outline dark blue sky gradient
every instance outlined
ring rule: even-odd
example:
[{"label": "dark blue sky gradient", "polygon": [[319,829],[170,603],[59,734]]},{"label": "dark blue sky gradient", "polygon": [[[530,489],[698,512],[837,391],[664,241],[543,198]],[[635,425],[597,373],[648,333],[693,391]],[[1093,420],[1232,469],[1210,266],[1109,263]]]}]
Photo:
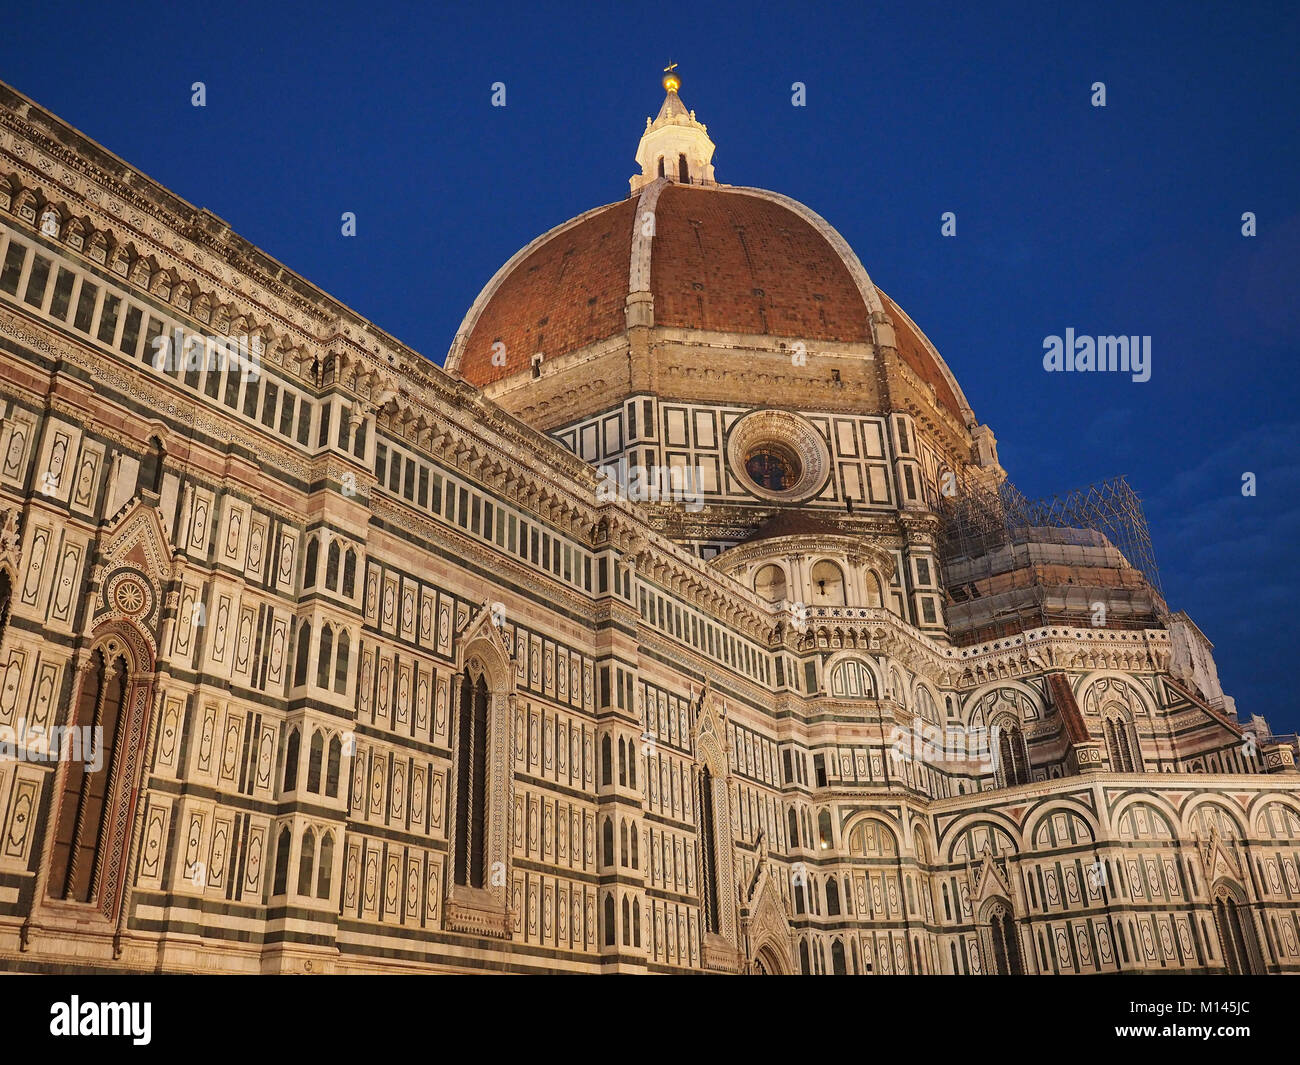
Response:
[{"label": "dark blue sky gradient", "polygon": [[[1295,658],[1289,629],[1300,600],[1300,414],[1297,405],[1300,150],[1297,75],[1300,17],[1294,4],[718,4],[636,5],[476,4],[458,12],[374,2],[307,6],[130,4],[70,21],[67,7],[29,5],[8,14],[0,77],[399,338],[440,363],[465,310],[498,266],[533,236],[586,209],[625,197],[638,137],[661,103],[660,72],[669,57],[681,63],[682,95],[716,140],[718,180],[773,189],[809,204],[843,233],[875,280],[924,328],[959,378],[978,417],[996,431],[1003,465],[1027,496],[1045,495],[1124,473],[1145,500],[1169,605],[1187,610],[1214,643],[1223,683],[1243,714],[1264,713],[1278,731],[1300,728],[1300,710],[1286,693]],[[1082,334],[1151,334],[1152,379],[1043,372],[1042,339],[1070,327]],[[957,238],[940,237],[941,212],[957,212]],[[340,236],[341,212],[357,212],[358,237]],[[206,82],[208,107],[190,107],[190,84]],[[1241,237],[1242,212],[1257,213],[1259,236]],[[1106,82],[1107,107],[1089,106],[1092,82]],[[791,107],[791,82],[807,83],[807,107]],[[507,107],[489,106],[492,82],[507,84]],[[1258,496],[1241,496],[1242,472],[1257,474]]]}]

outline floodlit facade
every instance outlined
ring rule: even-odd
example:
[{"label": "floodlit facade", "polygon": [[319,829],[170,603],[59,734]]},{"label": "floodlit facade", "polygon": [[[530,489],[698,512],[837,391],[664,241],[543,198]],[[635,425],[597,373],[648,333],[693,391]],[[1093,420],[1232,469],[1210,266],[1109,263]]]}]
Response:
[{"label": "floodlit facade", "polygon": [[947,363],[825,219],[785,195],[717,183],[709,132],[681,102],[677,72],[666,73],[664,105],[642,135],[628,197],[562,224],[526,246],[481,290],[439,368],[12,89],[0,89],[0,969],[213,972],[931,973],[1300,972],[1300,804],[1291,746],[1240,724],[1200,629],[1165,605],[1135,495],[1119,482],[1040,507],[1018,497]]}]

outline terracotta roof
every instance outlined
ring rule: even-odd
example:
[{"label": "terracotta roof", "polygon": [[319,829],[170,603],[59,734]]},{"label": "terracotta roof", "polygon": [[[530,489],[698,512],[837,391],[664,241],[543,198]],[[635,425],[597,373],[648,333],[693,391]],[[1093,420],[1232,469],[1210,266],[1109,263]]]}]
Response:
[{"label": "terracotta roof", "polygon": [[[626,325],[624,311],[629,282],[629,270],[635,198],[608,207],[543,242],[510,271],[480,313],[470,333],[461,359],[460,374],[479,386],[530,368],[532,356],[539,351],[549,358],[623,332]],[[494,345],[498,340],[505,345],[505,366],[492,365]]]},{"label": "terracotta roof", "polygon": [[922,380],[934,386],[937,399],[950,413],[960,416],[961,406],[945,376],[933,359],[919,333],[902,313],[894,302],[883,292],[877,289],[886,311],[894,323],[898,351],[901,358]]},{"label": "terracotta roof", "polygon": [[841,530],[802,511],[795,509],[787,509],[776,512],[740,543],[751,543],[786,536],[800,535],[819,536],[845,535]]},{"label": "terracotta roof", "polygon": [[862,296],[841,257],[811,223],[781,204],[755,195],[671,184],[662,191],[656,209],[651,281],[656,324],[715,331],[774,335],[809,340],[872,341],[869,318]]}]

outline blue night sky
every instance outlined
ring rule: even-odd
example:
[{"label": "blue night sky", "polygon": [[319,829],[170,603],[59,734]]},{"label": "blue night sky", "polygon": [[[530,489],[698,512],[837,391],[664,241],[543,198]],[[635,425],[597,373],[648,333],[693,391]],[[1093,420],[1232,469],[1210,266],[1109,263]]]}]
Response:
[{"label": "blue night sky", "polygon": [[[185,199],[226,219],[233,229],[415,349],[441,363],[465,309],[502,262],[537,234],[588,208],[625,197],[639,133],[661,104],[660,71],[670,57],[681,64],[683,101],[710,127],[719,181],[774,189],[806,203],[843,232],[876,282],[925,330],[958,377],[978,417],[996,431],[1002,463],[1026,496],[1051,494],[1124,473],[1145,501],[1169,606],[1187,610],[1214,644],[1222,681],[1244,717],[1261,712],[1279,732],[1300,728],[1300,710],[1285,694],[1293,663],[1285,610],[1300,603],[1300,414],[1297,407],[1300,146],[1297,80],[1300,8],[1285,4],[1053,5],[684,4],[659,6],[479,3],[457,12],[374,2],[299,7],[228,4],[218,13],[175,4],[126,4],[70,26],[66,7],[29,5],[7,18],[2,78]],[[1065,332],[1152,336],[1152,379],[1043,372],[1043,338]],[[357,212],[358,236],[340,236],[342,212]],[[190,106],[192,82],[206,82],[207,108]],[[940,236],[942,212],[957,213],[957,237]],[[490,107],[491,84],[506,83],[507,107]],[[1107,107],[1089,105],[1093,82],[1106,83]],[[791,106],[792,82],[807,84],[807,107]],[[1257,215],[1258,236],[1241,236],[1244,211]],[[1257,475],[1257,496],[1242,497],[1242,473]]]}]

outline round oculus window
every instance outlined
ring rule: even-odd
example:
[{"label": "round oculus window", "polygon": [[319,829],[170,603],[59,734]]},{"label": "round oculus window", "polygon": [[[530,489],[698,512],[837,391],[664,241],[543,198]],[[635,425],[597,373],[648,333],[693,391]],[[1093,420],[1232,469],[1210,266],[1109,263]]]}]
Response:
[{"label": "round oculus window", "polygon": [[793,412],[767,409],[753,411],[736,422],[729,431],[727,443],[728,462],[740,481],[751,494],[770,501],[797,502],[811,497],[822,488],[829,473],[831,456],[824,438],[810,422]]}]

